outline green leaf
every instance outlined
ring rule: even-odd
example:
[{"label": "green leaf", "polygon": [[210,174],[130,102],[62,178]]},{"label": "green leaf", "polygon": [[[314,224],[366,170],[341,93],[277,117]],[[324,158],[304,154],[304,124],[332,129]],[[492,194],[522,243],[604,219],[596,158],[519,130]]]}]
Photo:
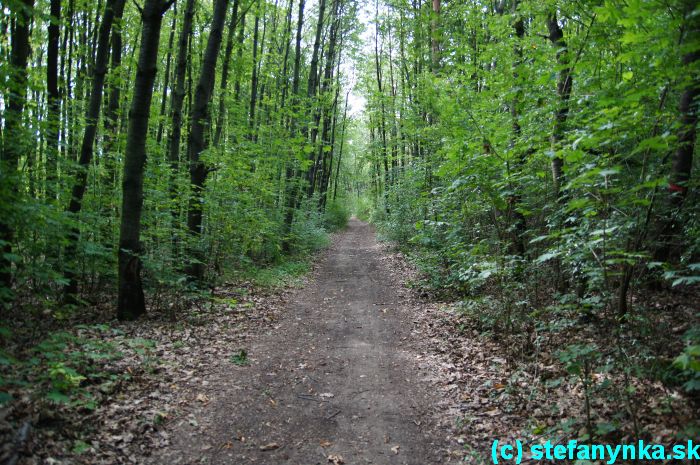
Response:
[{"label": "green leaf", "polygon": [[52,390],[46,394],[46,398],[51,401],[56,403],[63,404],[69,404],[71,399],[65,394],[61,392],[56,390]]},{"label": "green leaf", "polygon": [[0,391],[0,405],[4,405],[12,401],[13,400],[13,396],[9,393]]}]

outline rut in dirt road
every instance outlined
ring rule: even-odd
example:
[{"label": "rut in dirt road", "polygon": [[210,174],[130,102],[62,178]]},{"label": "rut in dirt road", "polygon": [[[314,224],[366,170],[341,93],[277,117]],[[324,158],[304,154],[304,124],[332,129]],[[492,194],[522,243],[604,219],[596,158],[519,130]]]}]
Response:
[{"label": "rut in dirt road", "polygon": [[353,218],[320,263],[311,284],[297,292],[289,303],[279,324],[248,346],[251,366],[239,367],[223,364],[204,382],[210,401],[173,429],[172,445],[153,463],[290,464],[309,465],[335,463],[358,464],[421,464],[442,463],[446,460],[440,434],[433,418],[438,395],[417,365],[410,310],[402,305],[404,295],[382,262],[382,253],[371,227]]}]

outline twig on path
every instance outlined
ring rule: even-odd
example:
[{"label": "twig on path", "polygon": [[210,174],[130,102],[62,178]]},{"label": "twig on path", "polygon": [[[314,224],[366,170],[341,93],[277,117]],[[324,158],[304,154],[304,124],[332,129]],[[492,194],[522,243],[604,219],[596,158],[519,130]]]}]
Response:
[{"label": "twig on path", "polygon": [[310,395],[305,395],[301,394],[296,396],[299,398],[305,400],[314,401],[320,403],[329,402],[326,400],[318,399]]}]

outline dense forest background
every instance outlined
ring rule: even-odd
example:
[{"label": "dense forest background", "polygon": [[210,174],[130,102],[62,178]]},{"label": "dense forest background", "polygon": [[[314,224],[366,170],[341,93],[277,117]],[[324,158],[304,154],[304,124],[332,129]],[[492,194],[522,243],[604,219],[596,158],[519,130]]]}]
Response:
[{"label": "dense forest background", "polygon": [[[90,395],[87,380],[96,346],[75,331],[103,332],[112,319],[135,320],[143,315],[177,321],[192,303],[212,298],[212,288],[278,270],[283,275],[303,273],[314,252],[328,244],[328,234],[343,227],[351,213],[376,225],[382,237],[399,245],[423,273],[415,285],[434,298],[454,302],[464,321],[451,330],[460,335],[469,325],[504,344],[523,369],[543,352],[573,377],[584,394],[582,433],[589,438],[647,434],[640,399],[653,399],[678,436],[698,436],[697,417],[674,405],[696,406],[700,389],[700,333],[697,285],[700,280],[700,221],[695,156],[700,86],[700,8],[692,0],[501,1],[210,0],[4,0],[0,12],[0,300],[2,304],[0,401],[9,406],[31,385],[30,399],[94,409]],[[607,399],[595,414],[596,399]]]}]

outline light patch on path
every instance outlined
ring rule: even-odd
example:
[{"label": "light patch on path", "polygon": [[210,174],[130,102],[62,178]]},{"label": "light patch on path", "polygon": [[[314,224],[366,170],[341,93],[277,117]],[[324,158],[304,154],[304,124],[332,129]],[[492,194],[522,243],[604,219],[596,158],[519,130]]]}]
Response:
[{"label": "light patch on path", "polygon": [[421,464],[446,463],[444,433],[436,424],[436,412],[441,399],[426,366],[418,367],[419,345],[412,333],[411,306],[402,304],[406,298],[381,262],[382,251],[370,226],[353,219],[319,264],[312,282],[294,295],[278,325],[254,339],[247,349],[251,363],[249,367],[238,367],[226,361],[220,363],[202,383],[206,398],[190,415],[173,425],[171,446],[155,452],[150,463],[171,464],[207,463],[218,464],[293,464],[306,465],[336,463],[357,464]]}]

